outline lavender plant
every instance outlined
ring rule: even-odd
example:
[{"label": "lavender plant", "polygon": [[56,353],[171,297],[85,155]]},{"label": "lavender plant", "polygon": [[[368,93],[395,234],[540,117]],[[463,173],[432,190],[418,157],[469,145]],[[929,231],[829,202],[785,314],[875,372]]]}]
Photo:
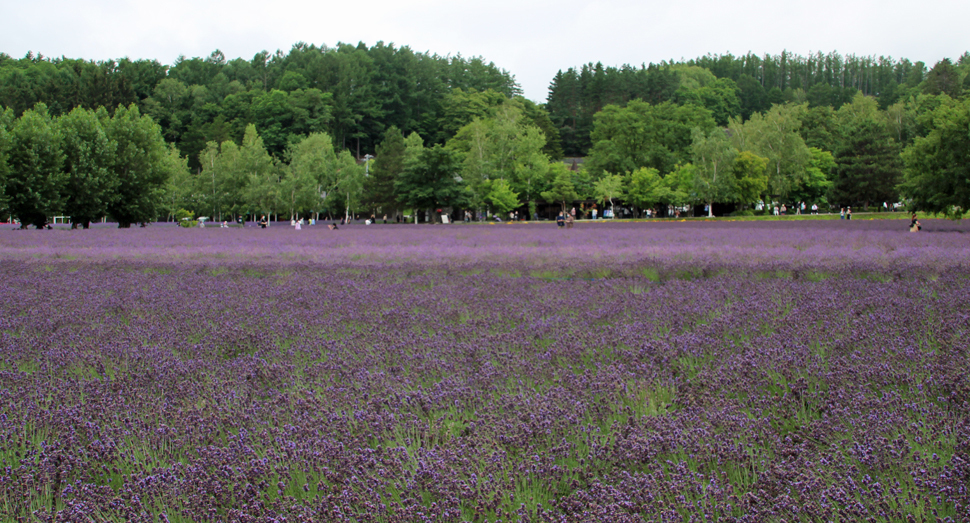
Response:
[{"label": "lavender plant", "polygon": [[890,222],[776,223],[673,223],[583,224],[564,232],[548,226],[346,226],[335,232],[320,228],[150,229],[0,232],[0,502],[3,521],[737,521],[961,521],[970,519],[970,407],[967,225],[928,222],[928,234],[910,234]]}]

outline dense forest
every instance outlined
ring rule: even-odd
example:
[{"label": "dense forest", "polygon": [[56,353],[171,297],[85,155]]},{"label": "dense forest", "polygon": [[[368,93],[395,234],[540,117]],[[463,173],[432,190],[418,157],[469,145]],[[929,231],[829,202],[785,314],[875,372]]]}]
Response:
[{"label": "dense forest", "polygon": [[[622,204],[636,214],[645,208],[702,205],[713,211],[749,212],[779,203],[872,206],[905,199],[912,207],[960,216],[970,206],[968,126],[970,54],[929,66],[903,59],[829,55],[710,55],[687,61],[616,67],[591,64],[558,72],[551,81],[547,103],[540,105],[523,98],[512,74],[479,57],[436,56],[386,44],[326,47],[298,43],[287,53],[258,53],[252,60],[228,59],[218,50],[205,58],[181,58],[169,67],[152,60],[89,61],[28,55],[18,60],[0,53],[0,205],[4,213],[39,226],[54,214],[68,214],[80,226],[105,214],[125,225],[160,217],[203,215],[219,219],[269,213],[296,217],[310,214],[395,213],[407,209],[505,213],[519,208],[531,217],[542,204]],[[126,124],[141,129],[136,141],[121,131]],[[568,165],[559,160],[564,156],[585,158]]]}]

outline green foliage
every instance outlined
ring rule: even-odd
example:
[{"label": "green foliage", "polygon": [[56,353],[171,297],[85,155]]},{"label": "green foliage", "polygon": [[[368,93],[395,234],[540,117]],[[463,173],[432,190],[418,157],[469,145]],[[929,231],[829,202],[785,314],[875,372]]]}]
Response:
[{"label": "green foliage", "polygon": [[490,181],[486,184],[488,191],[486,198],[492,209],[493,213],[502,215],[518,207],[519,205],[519,195],[512,190],[508,182],[502,178],[496,180]]},{"label": "green foliage", "polygon": [[0,106],[0,213],[6,210],[7,198],[4,190],[6,186],[7,178],[9,171],[8,159],[12,136],[10,132],[14,122],[13,112],[10,108],[5,109]]},{"label": "green foliage", "polygon": [[385,131],[383,140],[377,148],[376,157],[370,164],[370,174],[364,182],[364,204],[372,207],[376,210],[381,209],[385,212],[396,208],[398,204],[394,194],[394,181],[404,169],[406,157],[406,146],[404,136],[396,126],[392,126]]},{"label": "green foliage", "polygon": [[191,211],[184,209],[180,209],[174,212],[174,218],[179,225],[184,228],[189,228],[195,226],[195,214]]},{"label": "green foliage", "polygon": [[457,179],[460,168],[460,159],[458,153],[439,145],[423,149],[406,164],[405,168],[394,184],[397,199],[405,205],[418,209],[434,209],[455,205],[461,194],[461,186]]},{"label": "green foliage", "polygon": [[95,112],[81,108],[76,108],[68,114],[57,119],[56,123],[62,139],[62,150],[65,159],[63,168],[67,178],[62,190],[65,196],[64,213],[71,217],[72,226],[88,228],[90,222],[107,214],[108,206],[119,184],[117,173],[110,168],[116,153],[117,142],[110,141]]},{"label": "green foliage", "polygon": [[488,203],[488,195],[492,189],[490,182],[497,179],[505,179],[512,191],[531,201],[545,189],[549,158],[543,151],[548,142],[540,129],[532,124],[517,103],[508,103],[496,107],[488,118],[477,119],[461,128],[452,140],[448,143],[448,147],[462,155],[462,179],[466,186],[466,197],[469,205],[476,206]]},{"label": "green foliage", "polygon": [[899,189],[902,195],[910,199],[913,210],[942,213],[953,218],[962,217],[970,208],[970,111],[970,99],[965,99],[961,103],[941,106],[932,113],[930,129],[926,136],[919,138],[902,152],[902,158],[905,164],[905,174]]},{"label": "green foliage", "polygon": [[170,153],[161,135],[161,129],[148,115],[142,115],[136,106],[118,107],[111,118],[105,110],[99,110],[98,115],[108,137],[117,144],[111,167],[118,180],[118,187],[112,200],[108,206],[108,211],[118,222],[120,227],[125,228],[136,222],[148,222],[155,218],[164,194],[164,186],[177,166],[172,162],[166,161]]},{"label": "green foliage", "polygon": [[959,98],[963,92],[963,84],[959,70],[956,68],[948,58],[944,58],[933,67],[927,74],[925,79],[921,85],[922,91],[927,94],[934,95],[946,94],[952,98]]},{"label": "green foliage", "polygon": [[683,86],[678,90],[676,99],[679,104],[691,104],[706,108],[710,111],[717,125],[726,127],[731,117],[738,117],[741,113],[741,102],[738,96],[738,86],[733,80],[725,78],[715,80],[711,74],[712,80],[704,85],[689,89]]},{"label": "green foliage", "polygon": [[705,132],[713,128],[715,123],[708,109],[692,105],[678,106],[668,102],[656,106],[639,100],[633,100],[625,107],[610,105],[596,115],[592,135],[593,147],[584,166],[595,179],[605,172],[631,172],[641,167],[653,167],[662,172],[669,172],[676,164],[685,162],[690,158],[691,130],[698,127]]},{"label": "green foliage", "polygon": [[708,208],[709,216],[713,216],[713,203],[736,200],[737,184],[733,169],[737,152],[724,130],[718,128],[713,130],[709,134],[699,129],[694,129],[692,147],[694,171],[693,192],[698,200],[709,204]]},{"label": "green foliage", "polygon": [[64,156],[61,147],[61,134],[50,117],[45,104],[40,104],[27,111],[15,122],[10,133],[8,159],[10,172],[5,189],[10,212],[21,221],[23,227],[32,224],[39,228],[44,227],[49,217],[62,211],[65,199],[62,189],[67,177],[63,171]]},{"label": "green foliage", "polygon": [[775,105],[764,115],[756,113],[746,122],[742,123],[736,119],[732,119],[730,123],[731,138],[738,151],[749,151],[757,155],[768,159],[768,195],[784,201],[804,183],[805,169],[810,157],[809,149],[798,132],[801,125],[800,116],[806,109],[804,105]]},{"label": "green foliage", "polygon": [[549,171],[551,182],[549,190],[541,192],[541,197],[546,201],[550,203],[560,203],[564,212],[567,204],[581,198],[577,190],[573,181],[574,177],[574,172],[570,171],[562,162],[555,162],[550,164]]},{"label": "green foliage", "polygon": [[659,202],[663,201],[669,192],[669,188],[665,185],[663,180],[656,169],[643,167],[636,170],[629,174],[628,185],[626,191],[626,201],[641,209],[647,208]]},{"label": "green foliage", "polygon": [[693,164],[688,163],[683,165],[679,165],[672,171],[666,175],[663,179],[666,189],[662,195],[661,203],[677,206],[683,206],[693,202],[697,198],[693,192],[696,176],[696,169]]},{"label": "green foliage", "polygon": [[806,168],[806,175],[802,184],[792,194],[792,200],[796,202],[803,202],[827,204],[828,200],[827,195],[833,186],[832,180],[837,164],[831,153],[811,146],[809,149],[811,157]]},{"label": "green foliage", "polygon": [[268,153],[254,125],[248,125],[237,158],[233,163],[234,176],[239,182],[241,199],[245,208],[252,211],[254,216],[259,215],[269,215],[281,209],[283,203],[277,166],[272,158]]},{"label": "green foliage", "polygon": [[593,194],[596,199],[605,202],[609,202],[611,210],[613,209],[613,200],[622,198],[624,197],[623,176],[607,174],[606,176],[595,182],[593,189]]},{"label": "green foliage", "polygon": [[839,144],[834,156],[837,164],[833,178],[833,183],[828,198],[834,203],[853,205],[898,201],[896,186],[901,179],[902,171],[899,146],[893,138],[884,118],[880,116],[876,100],[858,94],[851,102],[840,108],[835,117],[838,123]]},{"label": "green foliage", "polygon": [[[735,183],[734,201],[742,205],[750,204],[757,201],[760,195],[764,194],[767,189],[768,178],[766,174],[768,159],[754,154],[749,151],[741,151],[735,158],[732,166]],[[831,159],[830,153],[827,158]]]}]

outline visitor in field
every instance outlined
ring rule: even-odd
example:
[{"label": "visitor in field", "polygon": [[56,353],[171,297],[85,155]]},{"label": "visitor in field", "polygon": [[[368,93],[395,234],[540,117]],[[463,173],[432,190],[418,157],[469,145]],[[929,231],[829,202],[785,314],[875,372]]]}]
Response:
[{"label": "visitor in field", "polygon": [[264,229],[267,227],[268,223],[267,219],[265,215],[262,215],[259,221],[259,227]]},{"label": "visitor in field", "polygon": [[921,230],[921,224],[917,218],[917,213],[913,212],[911,222],[909,228],[910,232],[917,232]]},{"label": "visitor in field", "polygon": [[556,219],[556,223],[559,228],[561,228],[565,226],[565,220],[564,213],[560,212],[557,217]]},{"label": "visitor in field", "polygon": [[852,210],[851,212],[851,207],[846,207],[845,219],[847,220],[851,220]]},{"label": "visitor in field", "polygon": [[787,211],[787,206],[784,204],[782,204],[780,210],[780,214],[782,215],[786,215]]},{"label": "visitor in field", "polygon": [[817,215],[818,213],[818,207],[816,203],[813,203],[811,209],[813,215]]},{"label": "visitor in field", "polygon": [[845,208],[840,208],[840,220],[844,220],[846,215],[845,210]]},{"label": "visitor in field", "polygon": [[336,222],[333,223],[328,225],[328,229],[331,230],[338,230],[338,226],[337,226]]},{"label": "visitor in field", "polygon": [[572,214],[568,215],[567,215],[565,220],[566,224],[566,228],[569,229],[573,228],[575,219],[574,218]]}]

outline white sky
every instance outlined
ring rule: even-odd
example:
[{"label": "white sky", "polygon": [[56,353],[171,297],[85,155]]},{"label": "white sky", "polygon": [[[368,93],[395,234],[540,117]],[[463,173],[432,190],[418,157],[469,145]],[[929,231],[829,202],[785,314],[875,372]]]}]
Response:
[{"label": "white sky", "polygon": [[367,0],[347,2],[291,0],[218,2],[209,0],[171,0],[164,2],[112,0],[0,0],[0,51],[18,58],[30,51],[46,55],[99,60],[122,57],[155,59],[169,65],[180,55],[205,57],[218,47],[229,58],[250,58],[261,50],[286,52],[296,41],[333,46],[338,42],[374,44],[378,41],[440,54],[479,55],[514,74],[529,99],[544,102],[550,81],[558,70],[598,61],[608,65],[637,64],[701,56],[708,53],[779,53],[784,49],[804,55],[816,51],[864,55],[882,55],[934,64],[943,57],[957,58],[970,48],[970,2],[963,0],[817,0],[812,2],[683,0],[655,1],[611,0],[492,0],[488,2],[451,0]]}]

